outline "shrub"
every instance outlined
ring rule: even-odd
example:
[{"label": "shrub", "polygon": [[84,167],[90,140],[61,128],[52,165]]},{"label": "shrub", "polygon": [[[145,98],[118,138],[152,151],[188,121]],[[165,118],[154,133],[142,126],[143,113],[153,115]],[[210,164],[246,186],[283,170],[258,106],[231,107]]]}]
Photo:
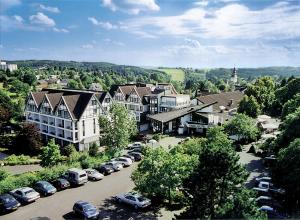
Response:
[{"label": "shrub", "polygon": [[0,168],[0,181],[1,181],[8,177],[9,176],[9,172],[8,172],[2,168]]},{"label": "shrub", "polygon": [[62,153],[63,155],[68,157],[74,152],[76,152],[75,146],[71,144],[67,146],[62,149]]},{"label": "shrub", "polygon": [[19,155],[17,156],[13,154],[9,156],[3,160],[4,164],[7,165],[22,165],[35,164],[39,163],[39,160],[32,158],[29,156],[23,155]]},{"label": "shrub", "polygon": [[89,155],[92,156],[96,156],[98,152],[98,148],[99,149],[96,143],[94,143],[90,146],[89,151]]},{"label": "shrub", "polygon": [[154,134],[152,138],[157,141],[160,141],[161,137],[161,134],[159,133],[155,133],[157,134]]}]

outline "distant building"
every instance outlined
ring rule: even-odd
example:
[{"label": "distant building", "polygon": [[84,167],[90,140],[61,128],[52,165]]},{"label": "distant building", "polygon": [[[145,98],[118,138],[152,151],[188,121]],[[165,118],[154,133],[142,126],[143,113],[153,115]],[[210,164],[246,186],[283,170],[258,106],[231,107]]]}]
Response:
[{"label": "distant building", "polygon": [[237,84],[238,80],[237,73],[237,68],[236,70],[235,66],[232,72],[231,78],[231,82],[234,84]]},{"label": "distant building", "polygon": [[7,64],[6,62],[2,61],[0,61],[0,69],[5,70],[5,72],[8,68],[11,72],[17,70],[18,69],[17,64]]}]

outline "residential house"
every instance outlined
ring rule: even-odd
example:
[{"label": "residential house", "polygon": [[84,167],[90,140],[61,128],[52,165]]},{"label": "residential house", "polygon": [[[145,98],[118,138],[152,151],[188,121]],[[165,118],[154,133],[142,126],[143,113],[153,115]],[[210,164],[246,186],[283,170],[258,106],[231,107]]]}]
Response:
[{"label": "residential house", "polygon": [[31,92],[26,101],[25,109],[26,121],[35,123],[42,135],[44,141],[48,141],[50,139],[55,139],[55,142],[63,147],[70,144],[74,145],[80,150],[88,149],[91,143],[99,144],[99,129],[100,131],[98,120],[103,111],[100,103],[94,92],[86,91],[49,89],[45,89],[40,92]]},{"label": "residential house", "polygon": [[109,111],[109,109],[113,102],[113,98],[111,96],[109,92],[101,91],[99,91],[95,93],[96,96],[101,104],[102,108],[104,112],[104,113]]},{"label": "residential house", "polygon": [[219,123],[222,124],[226,121],[230,119],[235,113],[236,115],[238,105],[242,98],[244,94],[240,91],[236,91],[230,92],[226,92],[215,94],[204,95],[198,96],[196,101],[198,105],[205,104],[214,103],[213,106],[213,111],[215,114],[219,115]]},{"label": "residential house", "polygon": [[213,114],[213,105],[216,103],[208,103],[210,104],[193,105],[184,108],[178,109],[173,110],[152,115],[148,115],[148,117],[151,122],[151,127],[153,132],[170,133],[182,134],[187,133],[189,134],[204,133],[204,135],[209,127],[217,125],[219,120],[218,115]]}]

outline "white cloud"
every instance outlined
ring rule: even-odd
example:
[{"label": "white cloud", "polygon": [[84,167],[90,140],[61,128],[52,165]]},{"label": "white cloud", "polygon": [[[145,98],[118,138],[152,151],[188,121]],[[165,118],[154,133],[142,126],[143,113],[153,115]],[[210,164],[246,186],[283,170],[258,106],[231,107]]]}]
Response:
[{"label": "white cloud", "polygon": [[124,46],[126,45],[122,42],[113,40],[109,38],[104,39],[104,43],[105,41],[106,43],[115,45],[120,46]]},{"label": "white cloud", "polygon": [[117,10],[117,6],[113,3],[113,0],[102,0],[102,5],[105,7],[107,7],[113,11],[116,11]]},{"label": "white cloud", "polygon": [[116,25],[114,25],[109,22],[105,22],[99,21],[95,18],[93,17],[89,17],[88,20],[93,24],[97,26],[99,26],[105,29],[109,30],[113,29],[117,29],[119,27]]},{"label": "white cloud", "polygon": [[60,10],[56,7],[46,6],[42,4],[41,5],[40,3],[39,8],[45,11],[51,12],[54,13],[60,13]]},{"label": "white cloud", "polygon": [[[155,0],[117,0],[119,1],[109,0],[102,0],[102,4],[103,6],[108,8],[113,11],[117,11],[125,12],[125,13],[137,15],[138,14],[142,11],[159,11],[160,9],[159,5],[157,4]],[[116,5],[115,1],[116,2],[118,3]]]},{"label": "white cloud", "polygon": [[24,19],[20,16],[19,15],[15,15],[13,16],[16,21],[20,23],[23,23]]},{"label": "white cloud", "polygon": [[0,0],[0,11],[4,11],[10,8],[21,4],[21,1],[19,0]]},{"label": "white cloud", "polygon": [[[206,38],[229,39],[256,39],[260,38],[265,39],[290,39],[300,37],[300,5],[294,5],[287,3],[278,3],[262,9],[253,10],[241,4],[235,4],[226,5],[220,8],[211,8],[207,9],[199,6],[188,10],[179,15],[171,16],[156,16],[136,18],[128,20],[122,23],[122,29],[134,34],[142,32],[149,35],[158,36],[162,35],[173,36],[185,36]],[[223,2],[230,0],[222,0]]]},{"label": "white cloud", "polygon": [[41,12],[39,12],[35,15],[31,15],[29,18],[29,19],[32,24],[36,24],[44,26],[52,27],[55,26],[55,22],[54,20],[50,18],[46,15]]},{"label": "white cloud", "polygon": [[59,29],[59,28],[54,27],[53,30],[54,32],[65,33],[69,33],[69,30],[68,30],[64,28]]},{"label": "white cloud", "polygon": [[93,49],[94,47],[94,45],[92,44],[85,44],[81,46],[81,48],[86,49]]}]

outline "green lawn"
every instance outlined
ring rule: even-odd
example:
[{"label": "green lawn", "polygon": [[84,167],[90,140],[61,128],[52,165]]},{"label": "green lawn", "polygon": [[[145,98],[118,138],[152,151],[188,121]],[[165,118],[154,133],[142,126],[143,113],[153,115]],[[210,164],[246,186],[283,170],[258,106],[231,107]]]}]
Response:
[{"label": "green lawn", "polygon": [[164,68],[160,69],[160,67],[158,70],[162,71],[170,75],[171,75],[172,80],[177,81],[183,82],[185,77],[185,74],[183,70],[182,69],[168,68]]}]

